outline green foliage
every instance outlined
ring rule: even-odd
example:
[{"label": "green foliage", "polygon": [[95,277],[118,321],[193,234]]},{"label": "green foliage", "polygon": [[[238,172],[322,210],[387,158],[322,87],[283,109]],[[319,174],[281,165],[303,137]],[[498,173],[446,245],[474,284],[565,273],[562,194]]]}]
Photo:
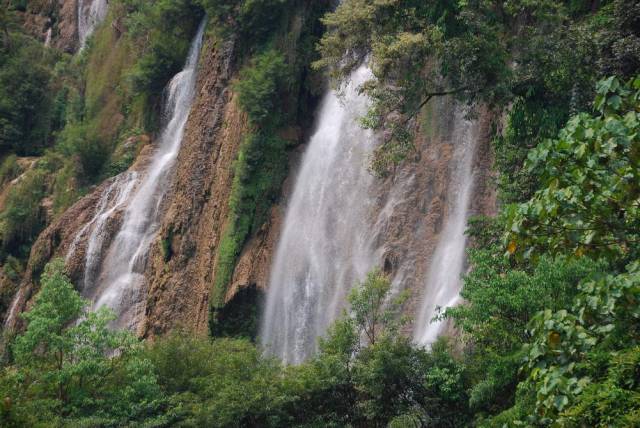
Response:
[{"label": "green foliage", "polygon": [[255,285],[240,289],[234,296],[234,297],[215,313],[215,319],[213,319],[210,333],[212,337],[224,337],[248,339],[252,341],[256,340],[258,334],[260,318],[260,312],[263,294]]},{"label": "green foliage", "polygon": [[[579,408],[588,404],[592,397],[580,397],[599,374],[600,361],[608,353],[637,346],[640,340],[640,278],[639,263],[630,264],[627,272],[619,275],[605,275],[598,279],[581,283],[571,312],[564,309],[555,312],[549,309],[539,313],[533,320],[531,332],[535,340],[525,348],[528,354],[526,359],[530,382],[535,384],[537,392],[536,413],[543,420],[554,420],[569,422],[563,412],[579,398],[578,408],[573,411],[579,414],[590,410]],[[617,388],[629,389],[630,396],[617,405],[628,406],[636,415],[640,409],[640,403],[635,380],[625,379],[606,393],[605,404],[613,399],[611,395],[625,393]],[[595,419],[602,424],[608,417],[618,417],[617,412],[613,411]],[[632,360],[631,372],[636,370]],[[612,370],[618,370],[615,361]],[[589,389],[591,395],[595,392]]]},{"label": "green foliage", "polygon": [[400,310],[408,295],[402,294],[388,301],[391,285],[389,278],[377,268],[368,273],[364,282],[356,285],[349,294],[348,299],[355,328],[367,338],[368,343],[374,345],[376,341],[387,336],[397,335],[405,320],[399,318]]},{"label": "green foliage", "polygon": [[590,383],[577,398],[575,403],[566,409],[563,413],[563,421],[573,425],[598,427],[621,426],[637,426],[640,422],[640,386],[637,381],[640,377],[640,349],[635,347],[613,356],[611,363],[607,369],[606,377],[598,382]]},{"label": "green foliage", "polygon": [[53,210],[54,216],[60,215],[76,201],[81,194],[81,189],[79,188],[77,178],[79,170],[75,158],[69,158],[64,161],[64,165],[59,169],[55,175],[54,182],[52,188]]},{"label": "green foliage", "polygon": [[461,296],[470,303],[446,310],[446,316],[456,321],[456,325],[476,343],[483,343],[484,352],[491,348],[496,355],[515,351],[528,336],[526,329],[531,317],[544,308],[563,308],[571,302],[579,281],[604,268],[604,264],[597,264],[588,259],[572,259],[561,257],[554,259],[544,257],[539,260],[532,272],[522,270],[497,254],[497,250],[473,250],[470,255],[470,263],[473,269],[464,279],[464,285]]},{"label": "green foliage", "polygon": [[287,170],[287,154],[286,150],[287,142],[276,136],[266,136],[262,134],[254,134],[248,136],[242,146],[234,165],[234,180],[232,186],[229,207],[229,219],[220,243],[213,292],[210,302],[214,307],[222,305],[226,287],[232,276],[237,258],[248,237],[259,229],[267,217],[269,208],[278,195],[280,187],[286,176]]},{"label": "green foliage", "polygon": [[[0,387],[5,395],[5,406],[0,416],[3,425],[40,425],[46,423],[57,425],[120,425],[147,415],[156,410],[162,397],[149,361],[140,357],[136,339],[128,332],[109,329],[109,322],[115,318],[110,311],[104,308],[94,312],[85,311],[88,303],[81,298],[63,272],[64,264],[62,260],[55,260],[46,267],[40,291],[31,310],[23,315],[28,325],[23,334],[17,337],[13,346],[14,364],[4,368],[0,382]],[[108,353],[114,353],[118,357],[110,357]]]},{"label": "green foliage", "polygon": [[[552,117],[559,110],[581,109],[590,97],[590,87],[605,70],[598,62],[626,70],[640,58],[635,49],[638,38],[637,30],[631,30],[632,19],[623,19],[619,11],[636,7],[623,0],[616,1],[615,14],[610,7],[597,10],[600,4],[575,1],[517,1],[506,3],[482,1],[454,1],[428,2],[412,0],[373,1],[369,0],[348,0],[342,2],[335,11],[326,15],[324,21],[328,28],[319,45],[321,59],[315,63],[316,68],[326,69],[340,81],[345,79],[355,67],[367,59],[375,77],[361,88],[372,100],[372,106],[364,121],[366,127],[383,131],[384,141],[373,157],[372,168],[379,175],[386,173],[412,150],[413,119],[431,98],[450,94],[469,103],[480,101],[503,109],[514,101],[538,104],[544,109],[551,107]],[[628,39],[629,50],[618,49],[612,33]],[[534,127],[533,141],[511,141],[526,147],[537,141],[537,131]],[[545,120],[544,115],[528,109],[527,114],[534,120]],[[599,19],[588,20],[584,17],[597,11]],[[555,129],[542,129],[542,138],[546,132],[554,133]]]},{"label": "green foliage", "polygon": [[189,338],[177,333],[152,346],[148,353],[156,368],[162,387],[167,393],[172,394],[170,401],[175,419],[174,423],[183,426],[207,426],[216,427],[239,426],[278,426],[278,401],[283,399],[278,379],[280,371],[278,366],[271,361],[262,359],[259,351],[247,341],[224,339],[212,341],[206,338]]},{"label": "green foliage", "polygon": [[496,155],[496,167],[501,172],[498,181],[501,202],[506,204],[525,201],[530,198],[539,185],[539,177],[523,165],[530,150],[546,139],[555,137],[568,118],[569,109],[566,102],[552,102],[532,98],[519,97],[514,102],[509,111],[507,125],[495,139],[494,144]]},{"label": "green foliage", "polygon": [[311,372],[307,376],[313,379],[303,397],[308,397],[309,402],[295,403],[299,406],[305,405],[304,419],[310,425],[321,421],[329,426],[385,426],[398,417],[403,416],[420,421],[421,426],[462,426],[467,418],[465,385],[466,376],[464,367],[452,357],[449,345],[444,340],[435,344],[430,352],[414,347],[405,336],[398,334],[400,305],[406,296],[390,297],[390,281],[380,271],[372,271],[364,282],[356,286],[349,297],[350,313],[334,323],[326,338],[321,340],[320,354],[305,367],[297,369],[301,372]]},{"label": "green foliage", "polygon": [[[130,333],[110,330],[107,325],[113,315],[104,309],[92,314],[63,273],[64,263],[58,260],[48,265],[42,278],[42,286],[32,309],[25,316],[27,328],[14,343],[14,361],[0,372],[0,393],[4,400],[0,408],[0,420],[4,426],[205,426],[217,427],[244,426],[278,427],[291,426],[386,426],[392,421],[412,420],[421,426],[464,426],[468,421],[465,403],[466,370],[453,356],[451,348],[445,341],[437,342],[430,351],[413,347],[407,338],[397,334],[397,310],[389,296],[389,282],[380,272],[374,272],[351,294],[352,314],[339,320],[322,342],[320,355],[301,366],[286,367],[268,358],[249,341],[196,337],[184,331],[177,331],[142,348]],[[366,330],[372,321],[377,324],[376,341],[360,342],[362,328]]]},{"label": "green foliage", "polygon": [[174,234],[173,228],[171,225],[168,230],[166,235],[162,238],[161,245],[163,257],[165,263],[169,261],[172,257],[173,253],[172,243]]},{"label": "green foliage", "polygon": [[4,159],[0,165],[0,186],[4,186],[10,181],[16,178],[20,173],[21,169],[17,161],[17,157],[15,154],[11,154],[4,158]]},{"label": "green foliage", "polygon": [[250,41],[253,46],[259,45],[275,30],[288,6],[292,6],[293,1],[283,0],[196,0],[197,4],[203,7],[217,30],[227,34],[232,33],[238,36],[242,45]]},{"label": "green foliage", "polygon": [[126,22],[131,28],[132,38],[145,40],[138,59],[131,72],[131,80],[135,93],[143,93],[147,96],[160,94],[171,77],[181,70],[187,55],[191,39],[202,15],[201,11],[192,4],[190,0],[181,0],[177,1],[167,0],[144,1],[140,0],[120,0],[126,9]]},{"label": "green foliage", "polygon": [[59,135],[57,146],[57,150],[65,156],[76,157],[81,168],[76,171],[76,176],[79,178],[95,179],[100,176],[108,159],[110,149],[105,142],[101,140],[97,131],[91,126],[84,123],[69,123]]},{"label": "green foliage", "polygon": [[573,251],[579,255],[587,253],[597,255],[612,253],[622,257],[638,257],[631,249],[638,240],[637,232],[640,228],[637,200],[640,196],[637,147],[640,124],[640,77],[624,86],[614,77],[601,81],[598,85],[595,106],[598,112],[595,118],[583,112],[573,117],[555,140],[547,140],[528,154],[528,166],[530,174],[538,176],[543,185],[527,203],[509,206],[507,213],[510,233],[506,240],[527,256],[539,248],[549,248],[552,252]]},{"label": "green foliage", "polygon": [[9,190],[4,209],[0,215],[2,250],[4,254],[8,253],[22,258],[28,254],[28,246],[41,230],[44,224],[44,215],[41,205],[46,189],[46,174],[42,169],[34,168],[23,175],[20,181]]},{"label": "green foliage", "polygon": [[474,379],[474,385],[470,392],[470,407],[476,411],[495,411],[509,404],[509,397],[514,394],[518,379],[517,373],[522,357],[521,346],[529,339],[528,324],[535,314],[544,309],[558,310],[570,304],[576,292],[576,286],[582,279],[606,267],[585,258],[576,260],[559,257],[555,259],[543,257],[531,272],[523,271],[500,256],[496,248],[471,251],[470,257],[471,271],[465,278],[461,295],[467,303],[447,310],[445,316],[454,320],[468,346],[467,364]]},{"label": "green foliage", "polygon": [[[254,60],[240,72],[240,79],[235,85],[238,95],[239,106],[247,113],[251,124],[255,127],[256,131],[246,136],[234,164],[234,175],[229,204],[229,218],[219,245],[215,276],[210,303],[212,310],[222,307],[227,285],[231,279],[237,259],[247,239],[260,228],[267,217],[269,208],[277,197],[287,172],[287,142],[276,134],[276,130],[285,123],[281,97],[288,88],[289,66],[285,63],[284,56],[275,49],[270,49],[256,56]],[[217,315],[213,312],[210,316],[210,330],[214,332]]]},{"label": "green foliage", "polygon": [[[474,383],[470,392],[470,406],[479,416],[500,413],[494,417],[478,418],[479,426],[527,425],[546,426],[633,426],[637,423],[640,405],[637,384],[633,381],[640,330],[637,241],[633,234],[637,195],[635,189],[638,94],[637,78],[624,85],[615,78],[607,78],[598,83],[594,117],[583,113],[573,116],[556,139],[540,143],[529,152],[526,174],[536,180],[530,181],[531,198],[522,204],[507,206],[498,220],[508,232],[505,241],[508,259],[500,256],[503,247],[471,254],[472,271],[465,280],[463,296],[468,303],[447,312],[471,339],[466,361]],[[523,131],[537,122],[524,121],[514,127]],[[489,242],[496,244],[495,233],[490,233]],[[542,134],[538,131],[528,134],[537,139]],[[508,155],[510,147],[497,145]],[[614,373],[626,373],[619,378]]]},{"label": "green foliage", "polygon": [[[275,49],[269,49],[255,58],[249,66],[244,68],[240,73],[240,80],[234,85],[238,93],[238,102],[240,106],[249,116],[250,121],[257,125],[261,125],[268,119],[278,119],[281,106],[279,102],[281,94],[286,87],[288,71],[283,55]],[[275,127],[279,124],[271,122],[269,126]]]},{"label": "green foliage", "polygon": [[35,41],[25,36],[15,34],[11,39],[11,48],[0,49],[0,98],[0,153],[4,154],[10,151],[22,156],[40,154],[49,141],[49,133],[51,129],[51,114],[52,99],[50,83],[52,75],[50,70],[53,64],[54,55]]}]

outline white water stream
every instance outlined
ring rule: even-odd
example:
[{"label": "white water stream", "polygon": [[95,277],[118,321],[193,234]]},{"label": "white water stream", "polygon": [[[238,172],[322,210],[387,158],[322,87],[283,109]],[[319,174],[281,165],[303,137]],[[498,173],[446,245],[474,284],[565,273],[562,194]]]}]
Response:
[{"label": "white water stream", "polygon": [[[287,210],[282,231],[273,262],[261,327],[261,341],[266,353],[279,357],[287,364],[298,364],[317,352],[318,340],[346,306],[346,296],[353,285],[375,266],[380,266],[385,248],[385,231],[393,221],[397,209],[410,199],[412,175],[400,175],[386,195],[367,169],[367,158],[375,147],[375,135],[361,128],[358,119],[367,111],[368,99],[358,92],[357,87],[372,76],[364,65],[353,74],[341,98],[333,90],[325,96],[318,118],[317,128],[308,145]],[[445,307],[455,304],[459,299],[460,280],[465,264],[465,231],[474,182],[473,166],[477,135],[477,124],[466,119],[463,108],[456,108],[450,129],[443,129],[446,143],[452,146],[453,154],[448,167],[447,201],[449,205],[442,214],[445,222],[430,260],[424,289],[417,292],[422,302],[414,326],[414,341],[419,344],[430,344],[442,333],[444,325],[430,322],[440,306]],[[415,286],[415,273],[424,271],[426,267],[417,267],[415,254],[398,261],[393,281],[393,292]],[[406,237],[405,245],[421,247],[421,236]],[[420,209],[403,207],[398,213],[402,219],[402,211]],[[421,230],[417,223],[414,230]]]},{"label": "white water stream", "polygon": [[[144,307],[144,299],[142,295],[144,280],[143,274],[150,244],[155,239],[159,224],[160,209],[166,192],[182,140],[186,124],[194,97],[198,63],[205,25],[203,20],[192,43],[187,61],[183,70],[175,76],[168,85],[165,112],[166,124],[158,140],[158,145],[144,173],[126,172],[117,177],[104,191],[93,219],[79,232],[75,242],[71,246],[68,257],[74,252],[80,239],[87,239],[83,284],[83,294],[94,302],[94,309],[105,306],[112,308],[118,317],[116,326],[134,328]],[[122,219],[119,229],[107,247],[109,235],[113,231],[108,228],[119,215]]]},{"label": "white water stream", "polygon": [[107,0],[78,0],[77,7],[77,28],[80,50],[84,48],[89,37],[94,31],[97,26],[106,18],[108,10],[108,4]]},{"label": "white water stream", "polygon": [[356,88],[371,77],[370,71],[362,65],[353,75],[345,89],[343,98],[332,90],[324,97],[317,124],[317,128],[308,145],[289,204],[271,272],[266,305],[262,322],[261,341],[266,352],[280,358],[287,363],[298,364],[317,350],[317,340],[345,307],[346,295],[353,284],[364,277],[377,261],[376,250],[372,245],[374,229],[369,221],[373,200],[371,196],[374,179],[367,169],[367,157],[375,146],[374,134],[359,127],[358,119],[367,111],[368,101]]},{"label": "white water stream", "polygon": [[477,124],[465,118],[465,111],[458,107],[455,112],[452,140],[455,148],[451,166],[452,170],[448,190],[448,203],[446,220],[430,263],[419,312],[414,327],[414,342],[423,345],[431,345],[443,331],[446,323],[432,320],[438,313],[439,308],[443,310],[458,303],[462,276],[465,265],[467,240],[465,233],[474,184],[473,164],[476,144],[478,140]]}]

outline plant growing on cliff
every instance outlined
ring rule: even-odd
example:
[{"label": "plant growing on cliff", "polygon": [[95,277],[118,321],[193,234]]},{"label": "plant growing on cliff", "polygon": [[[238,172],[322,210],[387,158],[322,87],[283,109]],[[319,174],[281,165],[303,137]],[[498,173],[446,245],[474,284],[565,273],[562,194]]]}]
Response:
[{"label": "plant growing on cliff", "polygon": [[282,53],[275,49],[269,49],[255,58],[248,67],[241,70],[238,82],[234,86],[238,93],[238,102],[240,106],[249,116],[249,120],[256,126],[262,126],[266,125],[273,128],[277,127],[281,109],[280,96],[286,88],[288,79],[288,66]]},{"label": "plant growing on cliff", "polygon": [[232,34],[239,37],[241,44],[246,45],[249,40],[254,47],[260,45],[276,27],[285,11],[287,11],[287,6],[291,7],[293,2],[289,0],[196,0],[196,2],[204,8],[217,30],[222,31],[225,35]]},{"label": "plant growing on cliff", "polygon": [[20,257],[27,255],[29,246],[41,230],[44,224],[44,214],[41,206],[41,202],[46,193],[46,173],[37,167],[25,173],[21,180],[14,187],[9,190],[4,209],[0,215],[0,237],[2,244],[2,256],[9,254]]},{"label": "plant growing on cliff", "polygon": [[13,34],[11,47],[0,49],[0,156],[12,151],[22,156],[41,154],[50,140],[52,108],[52,90],[50,83],[53,76],[50,70],[55,62],[56,55],[43,47],[38,42],[20,34]]}]

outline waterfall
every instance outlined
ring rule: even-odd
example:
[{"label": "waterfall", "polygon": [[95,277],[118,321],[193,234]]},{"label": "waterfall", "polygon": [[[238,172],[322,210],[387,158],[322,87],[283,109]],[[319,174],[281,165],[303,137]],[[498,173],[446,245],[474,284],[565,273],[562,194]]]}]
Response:
[{"label": "waterfall", "polygon": [[477,124],[467,119],[465,110],[458,107],[454,114],[454,126],[452,140],[455,148],[448,188],[448,203],[446,221],[431,260],[425,283],[419,312],[414,328],[414,342],[425,346],[433,343],[446,327],[443,321],[432,321],[438,310],[453,306],[458,302],[462,276],[465,264],[466,237],[465,233],[474,183],[473,164],[476,144],[478,140]]},{"label": "waterfall", "polygon": [[473,194],[475,153],[479,137],[479,123],[467,119],[467,110],[453,103],[435,103],[431,111],[440,118],[432,125],[434,133],[419,148],[421,162],[406,164],[387,180],[375,180],[367,169],[368,159],[376,145],[375,135],[361,128],[358,119],[367,112],[368,100],[357,88],[372,76],[365,66],[355,71],[341,95],[331,91],[325,96],[320,109],[315,132],[308,143],[287,208],[269,279],[266,302],[261,322],[260,340],[265,353],[278,357],[288,364],[298,364],[317,352],[317,341],[346,307],[346,298],[352,286],[374,267],[389,263],[392,273],[392,294],[408,288],[421,298],[414,326],[414,341],[419,344],[431,344],[445,329],[444,323],[430,323],[438,308],[456,304],[459,298],[460,278],[465,266],[466,226]]},{"label": "waterfall", "polygon": [[[103,254],[104,246],[108,241],[109,233],[108,222],[113,218],[115,214],[122,210],[130,195],[138,181],[138,172],[132,171],[117,175],[102,193],[93,218],[78,232],[68,251],[66,261],[68,262],[75,253],[81,240],[86,240],[87,244],[85,259],[84,273],[81,286],[81,290],[87,290],[95,283]],[[85,235],[90,232],[88,237]]]},{"label": "waterfall", "polygon": [[318,339],[344,308],[347,291],[357,280],[361,280],[377,261],[376,250],[372,245],[374,229],[369,219],[373,203],[372,190],[374,180],[367,168],[367,159],[375,145],[374,133],[361,128],[358,119],[367,112],[368,102],[366,97],[358,93],[358,87],[372,76],[364,65],[354,72],[344,90],[343,97],[331,90],[323,100],[317,123],[317,128],[308,145],[287,210],[270,277],[266,305],[262,320],[261,341],[266,352],[280,358],[287,363],[298,363],[315,353]]},{"label": "waterfall", "polygon": [[77,9],[77,28],[80,50],[84,47],[88,38],[93,32],[98,24],[100,24],[106,17],[108,10],[108,4],[107,0],[78,0]]},{"label": "waterfall", "polygon": [[[114,310],[118,317],[117,326],[132,328],[136,326],[144,304],[142,294],[144,283],[144,272],[149,246],[156,237],[163,199],[170,182],[172,168],[176,160],[195,93],[198,60],[202,43],[205,26],[204,19],[192,43],[187,61],[183,70],[173,77],[168,86],[164,115],[166,124],[161,133],[155,150],[144,173],[126,172],[118,176],[105,190],[97,207],[95,216],[78,234],[76,241],[88,234],[84,269],[83,294],[94,302],[94,308],[106,306]],[[108,246],[106,241],[113,233],[108,227],[120,219],[119,228]],[[69,256],[75,249],[77,242],[71,245]]]},{"label": "waterfall", "polygon": [[51,26],[47,31],[45,35],[45,39],[44,44],[45,47],[51,47],[51,43],[52,37],[53,28]]}]

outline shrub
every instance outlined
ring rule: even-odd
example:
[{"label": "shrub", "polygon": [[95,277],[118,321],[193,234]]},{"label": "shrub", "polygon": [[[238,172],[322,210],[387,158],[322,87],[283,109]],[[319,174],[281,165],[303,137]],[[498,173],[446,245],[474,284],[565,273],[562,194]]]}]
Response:
[{"label": "shrub", "polygon": [[162,396],[151,362],[141,356],[137,340],[129,331],[119,331],[109,328],[109,324],[115,317],[110,310],[103,308],[95,312],[87,312],[88,302],[83,300],[64,273],[64,261],[57,259],[48,264],[42,278],[42,285],[32,308],[23,315],[27,323],[26,330],[16,338],[12,348],[15,359],[13,366],[4,370],[0,379],[0,391],[4,392],[11,406],[0,413],[0,422],[5,426],[42,426],[50,424],[56,426],[127,426],[135,420],[147,418],[158,411]]},{"label": "shrub", "polygon": [[274,136],[269,137],[261,134],[253,134],[248,136],[240,150],[238,157],[234,165],[234,180],[232,186],[229,207],[229,220],[224,232],[219,246],[216,273],[212,294],[210,301],[214,308],[222,305],[226,287],[232,276],[237,258],[248,237],[260,227],[267,217],[269,208],[277,196],[281,185],[287,174],[287,162],[286,141]]},{"label": "shrub", "polygon": [[0,216],[2,247],[3,252],[17,256],[24,256],[28,254],[28,246],[41,230],[44,224],[44,215],[41,205],[41,201],[45,194],[46,189],[45,172],[37,168],[28,172],[16,186],[10,190],[5,204],[5,208]]},{"label": "shrub", "polygon": [[134,95],[142,93],[148,96],[160,94],[172,76],[181,70],[188,52],[191,39],[202,15],[202,11],[194,7],[189,0],[172,1],[168,0],[157,0],[152,2],[135,0],[121,0],[127,8],[126,22],[131,27],[133,39],[144,41],[142,54],[130,72],[130,78],[133,85]]},{"label": "shrub", "polygon": [[51,77],[51,54],[39,43],[25,36],[14,34],[12,38],[12,49],[4,51],[0,49],[0,103],[0,154],[11,151],[23,156],[39,154],[47,144],[49,135],[51,115],[51,93],[49,85]]},{"label": "shrub", "polygon": [[107,161],[110,153],[110,149],[105,142],[100,139],[97,132],[91,125],[84,123],[77,123],[73,124],[68,124],[60,134],[57,148],[64,155],[77,157],[82,170],[77,173],[78,178],[85,178],[90,180],[98,178],[102,172],[103,168]]},{"label": "shrub", "polygon": [[277,25],[288,4],[293,2],[286,0],[196,0],[196,2],[204,8],[216,27],[228,32],[235,31],[240,37],[242,44],[249,38],[253,46],[260,44]]},{"label": "shrub", "polygon": [[240,80],[234,85],[238,93],[239,106],[249,115],[249,119],[255,124],[262,124],[270,118],[269,126],[277,126],[281,108],[279,96],[287,83],[288,71],[283,55],[275,49],[270,49],[259,55],[252,61],[250,66],[244,68],[240,73]]},{"label": "shrub", "polygon": [[19,174],[21,170],[20,166],[18,165],[17,158],[16,154],[11,154],[6,157],[2,162],[0,166],[0,186],[4,186],[8,182],[16,178]]}]

